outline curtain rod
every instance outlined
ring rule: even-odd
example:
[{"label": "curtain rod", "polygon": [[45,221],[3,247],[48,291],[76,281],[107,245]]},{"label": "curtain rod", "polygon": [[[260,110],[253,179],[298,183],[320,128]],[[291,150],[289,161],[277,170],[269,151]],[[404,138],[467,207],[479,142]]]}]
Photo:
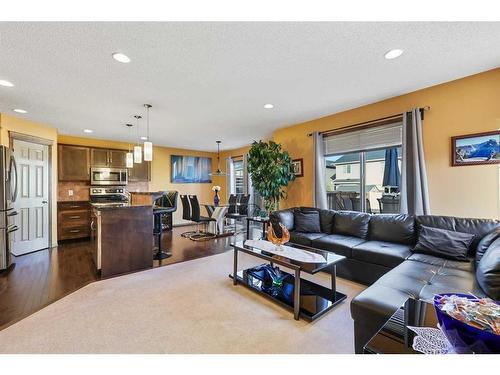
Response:
[{"label": "curtain rod", "polygon": [[[396,114],[389,116],[384,117],[375,119],[368,121],[358,123],[341,127],[340,128],[332,129],[320,132],[318,133],[320,134],[324,134],[331,133],[344,130],[351,128],[355,128],[363,125],[367,125],[372,123],[376,123],[385,120],[393,119],[394,118],[401,117],[407,112],[403,112],[403,113]],[[426,106],[421,108],[420,107],[420,111],[422,120],[424,119],[424,112],[431,109],[431,107],[430,106]],[[312,136],[313,132],[306,135],[308,136]]]}]

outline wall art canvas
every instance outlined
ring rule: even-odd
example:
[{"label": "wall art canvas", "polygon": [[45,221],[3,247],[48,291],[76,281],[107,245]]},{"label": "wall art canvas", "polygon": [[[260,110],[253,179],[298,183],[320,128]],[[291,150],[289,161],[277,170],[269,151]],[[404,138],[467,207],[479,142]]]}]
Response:
[{"label": "wall art canvas", "polygon": [[476,165],[500,163],[500,131],[489,132],[452,137],[452,166]]},{"label": "wall art canvas", "polygon": [[171,157],[171,183],[211,183],[212,181],[211,177],[212,159],[207,157],[173,155]]}]

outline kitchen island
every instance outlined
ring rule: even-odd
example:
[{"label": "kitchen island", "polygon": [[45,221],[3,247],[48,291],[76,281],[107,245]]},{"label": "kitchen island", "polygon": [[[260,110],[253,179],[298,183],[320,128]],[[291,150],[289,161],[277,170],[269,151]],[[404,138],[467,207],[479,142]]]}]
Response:
[{"label": "kitchen island", "polygon": [[153,205],[123,203],[115,205],[92,205],[91,237],[94,262],[98,271],[103,278],[151,268],[153,264]]}]

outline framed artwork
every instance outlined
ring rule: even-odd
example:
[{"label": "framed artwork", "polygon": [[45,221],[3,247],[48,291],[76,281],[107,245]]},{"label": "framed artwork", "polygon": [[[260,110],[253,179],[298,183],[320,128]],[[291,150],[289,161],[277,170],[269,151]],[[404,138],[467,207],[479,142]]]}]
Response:
[{"label": "framed artwork", "polygon": [[293,159],[292,161],[291,172],[293,172],[294,173],[296,177],[302,177],[304,176],[303,171],[303,160],[302,158],[300,159]]},{"label": "framed artwork", "polygon": [[172,155],[171,156],[171,183],[212,183],[211,175],[212,159],[207,157],[206,157]]},{"label": "framed artwork", "polygon": [[500,131],[491,131],[493,132],[488,132],[473,134],[451,137],[452,148],[451,152],[452,160],[452,166],[479,165],[500,163]]}]

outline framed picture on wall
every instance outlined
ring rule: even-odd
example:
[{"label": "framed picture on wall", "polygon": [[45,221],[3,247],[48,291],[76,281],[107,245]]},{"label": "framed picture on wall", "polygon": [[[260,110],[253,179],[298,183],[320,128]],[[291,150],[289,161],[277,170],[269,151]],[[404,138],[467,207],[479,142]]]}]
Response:
[{"label": "framed picture on wall", "polygon": [[488,132],[451,137],[452,149],[451,155],[452,157],[452,166],[476,165],[500,163],[500,131],[493,131]]},{"label": "framed picture on wall", "polygon": [[303,160],[302,158],[300,159],[293,159],[292,161],[291,172],[295,174],[296,177],[303,177]]}]

